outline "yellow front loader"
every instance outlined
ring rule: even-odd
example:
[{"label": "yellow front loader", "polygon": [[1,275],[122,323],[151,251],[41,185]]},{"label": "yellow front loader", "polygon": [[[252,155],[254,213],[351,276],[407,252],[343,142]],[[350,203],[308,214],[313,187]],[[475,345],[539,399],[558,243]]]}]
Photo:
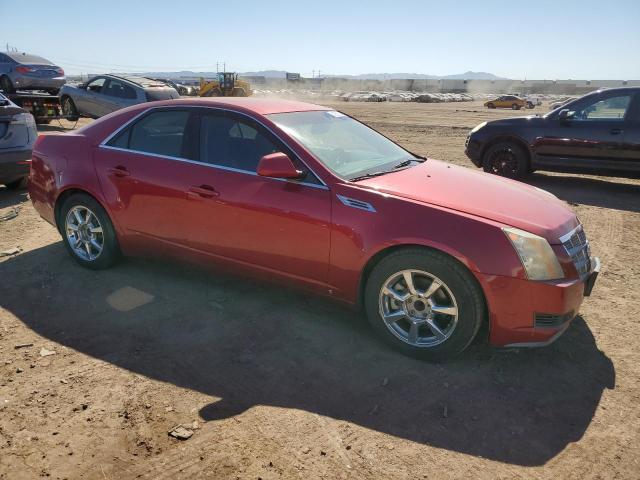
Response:
[{"label": "yellow front loader", "polygon": [[251,95],[252,91],[248,82],[238,79],[238,74],[231,72],[219,72],[217,80],[205,80],[204,78],[200,78],[200,83],[199,96],[204,97],[246,97]]}]

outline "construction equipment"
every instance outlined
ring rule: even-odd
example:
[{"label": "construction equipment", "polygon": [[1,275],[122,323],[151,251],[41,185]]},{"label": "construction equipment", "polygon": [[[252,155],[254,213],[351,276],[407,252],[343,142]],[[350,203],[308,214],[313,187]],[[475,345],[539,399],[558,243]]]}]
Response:
[{"label": "construction equipment", "polygon": [[251,95],[252,91],[248,82],[238,79],[238,74],[231,72],[219,72],[217,80],[205,80],[204,78],[200,78],[200,83],[199,96],[204,97],[246,97]]}]

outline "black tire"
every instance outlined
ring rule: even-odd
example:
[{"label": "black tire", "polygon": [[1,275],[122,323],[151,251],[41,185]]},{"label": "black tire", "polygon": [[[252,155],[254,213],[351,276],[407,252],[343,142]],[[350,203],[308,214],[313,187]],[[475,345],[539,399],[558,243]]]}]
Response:
[{"label": "black tire", "polygon": [[496,143],[487,149],[483,156],[483,168],[485,172],[515,179],[524,177],[529,173],[530,167],[527,153],[521,146],[514,142],[508,141]]},{"label": "black tire", "polygon": [[3,90],[5,94],[6,93],[12,93],[16,92],[11,81],[8,76],[3,76],[1,77],[0,78],[0,90]]},{"label": "black tire", "polygon": [[27,188],[28,178],[26,176],[12,182],[6,183],[5,185],[8,189],[15,190],[21,190]]},{"label": "black tire", "polygon": [[70,121],[77,121],[79,117],[77,108],[76,108],[75,104],[72,99],[68,96],[64,96],[61,103],[63,115]]},{"label": "black tire", "polygon": [[494,109],[496,108],[494,104],[492,103],[490,103],[486,106],[490,109]]},{"label": "black tire", "polygon": [[[375,332],[386,342],[403,354],[431,361],[442,361],[451,359],[466,349],[473,340],[486,317],[484,296],[477,282],[465,267],[454,259],[442,253],[424,248],[406,248],[394,252],[383,258],[373,269],[366,282],[364,297],[364,304],[368,320]],[[388,279],[398,272],[408,269],[424,271],[441,280],[454,296],[458,311],[457,323],[446,340],[439,344],[428,346],[411,345],[394,334],[384,321],[381,312],[381,291]]]},{"label": "black tire", "polygon": [[[61,208],[58,220],[58,228],[63,238],[63,242],[68,252],[77,263],[86,268],[94,270],[106,269],[113,265],[120,257],[120,251],[116,234],[111,221],[108,215],[102,206],[92,197],[86,194],[80,193],[71,196],[65,200]],[[102,228],[103,247],[101,253],[93,260],[88,260],[80,257],[73,249],[66,235],[65,228],[65,224],[68,213],[76,206],[88,208],[97,218]]]},{"label": "black tire", "polygon": [[519,110],[520,108],[520,106],[519,105],[514,103],[513,105],[512,103],[512,109],[515,110]]}]

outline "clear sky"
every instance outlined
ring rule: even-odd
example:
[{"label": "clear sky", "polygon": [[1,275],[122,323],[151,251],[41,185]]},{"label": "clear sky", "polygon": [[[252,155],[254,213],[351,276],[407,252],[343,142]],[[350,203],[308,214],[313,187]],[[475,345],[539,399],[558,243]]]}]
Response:
[{"label": "clear sky", "polygon": [[169,0],[85,0],[0,0],[0,44],[3,51],[6,43],[25,51],[43,56],[59,64],[70,74],[116,71],[140,71],[215,70],[216,62],[226,62],[227,70],[250,71],[266,69],[288,70],[310,76],[313,70],[329,74],[347,74],[408,72],[441,75],[475,71],[484,71],[515,79],[640,79],[640,0],[529,0],[349,1],[319,0],[279,1]]}]

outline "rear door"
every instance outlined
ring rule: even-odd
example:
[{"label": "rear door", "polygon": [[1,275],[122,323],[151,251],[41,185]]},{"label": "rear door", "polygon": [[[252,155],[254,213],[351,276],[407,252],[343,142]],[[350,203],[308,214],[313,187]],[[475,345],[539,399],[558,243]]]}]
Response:
[{"label": "rear door", "polygon": [[172,108],[168,109],[153,109],[97,149],[94,160],[103,193],[128,244],[144,248],[151,247],[155,242],[177,247],[185,246],[190,238],[190,234],[199,219],[192,216],[188,188],[201,182],[202,173],[190,160],[193,156],[189,150],[195,143],[190,138],[190,126],[191,110]]},{"label": "rear door", "polygon": [[564,120],[559,118],[559,111],[551,115],[547,120],[542,137],[536,141],[534,148],[536,164],[542,166],[555,166],[563,168],[577,168],[615,170],[640,170],[640,165],[633,156],[637,155],[627,142],[633,139],[634,129],[632,119],[635,99],[632,91],[616,91],[610,92],[604,91],[599,94],[590,96],[569,106],[574,113],[572,118]]}]

